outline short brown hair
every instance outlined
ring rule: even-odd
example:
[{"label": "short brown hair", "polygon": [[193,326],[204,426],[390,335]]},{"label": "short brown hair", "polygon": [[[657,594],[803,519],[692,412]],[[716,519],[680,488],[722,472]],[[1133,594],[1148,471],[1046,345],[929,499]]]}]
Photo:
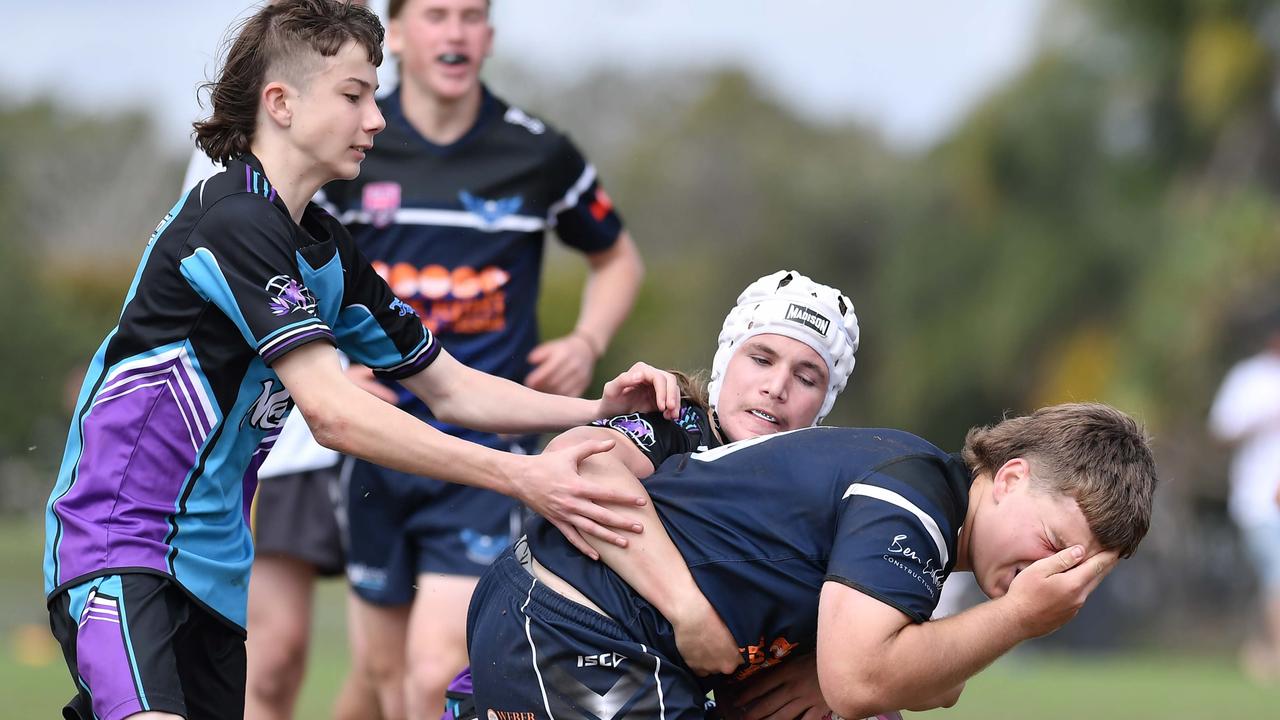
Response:
[{"label": "short brown hair", "polygon": [[284,0],[267,5],[243,23],[227,51],[219,79],[201,85],[201,90],[209,92],[212,104],[212,117],[193,124],[197,146],[213,160],[224,163],[249,150],[254,136],[259,105],[259,96],[269,70],[293,67],[305,62],[304,54],[315,53],[323,57],[333,57],[348,43],[354,41],[364,48],[372,65],[379,66],[382,61],[383,28],[376,15],[365,6],[334,0]]},{"label": "short brown hair", "polygon": [[1033,483],[1040,489],[1074,498],[1098,541],[1104,548],[1118,550],[1122,558],[1131,556],[1148,530],[1157,475],[1154,460],[1145,431],[1133,418],[1108,405],[1097,403],[1070,403],[1043,408],[1027,416],[1009,418],[993,426],[970,429],[961,455],[972,472],[993,474],[1009,460],[1021,457],[1031,462]]}]

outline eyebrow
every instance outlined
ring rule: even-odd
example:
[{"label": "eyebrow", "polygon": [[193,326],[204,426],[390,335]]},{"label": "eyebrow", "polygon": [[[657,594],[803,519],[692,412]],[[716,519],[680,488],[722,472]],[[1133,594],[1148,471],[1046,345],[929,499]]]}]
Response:
[{"label": "eyebrow", "polygon": [[1045,527],[1051,543],[1056,550],[1066,549],[1067,546],[1062,543],[1060,538],[1054,530],[1047,525]]},{"label": "eyebrow", "polygon": [[[777,352],[767,345],[763,343],[755,341],[750,341],[743,347],[745,349],[769,356],[772,359],[776,359],[781,356]],[[825,374],[826,370],[824,366],[808,360],[801,360],[798,365],[803,368],[809,369],[815,372]]]},{"label": "eyebrow", "polygon": [[367,81],[353,76],[346,78],[344,82],[354,82],[358,84],[363,88],[368,89],[376,89],[376,87]]}]

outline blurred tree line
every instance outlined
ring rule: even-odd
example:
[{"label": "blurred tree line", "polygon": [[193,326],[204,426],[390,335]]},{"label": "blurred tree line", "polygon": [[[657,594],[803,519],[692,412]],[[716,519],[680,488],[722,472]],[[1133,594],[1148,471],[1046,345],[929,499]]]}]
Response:
[{"label": "blurred tree line", "polygon": [[[1141,417],[1156,438],[1163,481],[1153,531],[1142,551],[1106,586],[1114,613],[1138,633],[1187,626],[1189,617],[1240,609],[1249,581],[1224,514],[1225,454],[1205,437],[1204,420],[1216,385],[1229,363],[1254,350],[1258,319],[1279,304],[1280,136],[1280,10],[1261,0],[1062,0],[1046,15],[1038,56],[939,143],[921,152],[891,148],[868,127],[814,123],[781,105],[737,70],[638,75],[606,70],[573,87],[552,86],[509,63],[494,67],[496,90],[571,132],[592,158],[646,256],[649,274],[639,305],[598,372],[605,379],[636,359],[688,370],[709,366],[720,321],[742,287],[767,271],[791,267],[846,290],[858,309],[864,341],[852,381],[829,423],[901,426],[957,450],[967,428],[1052,402],[1093,399],[1111,402]],[[0,247],[0,312],[6,332],[0,408],[1,509],[33,509],[46,494],[65,434],[64,383],[112,325],[147,235],[174,198],[184,157],[157,154],[145,117],[84,118],[38,103],[0,109],[0,221],[11,233]],[[565,252],[550,262],[540,315],[546,334],[566,330],[576,313],[583,264]],[[1115,622],[1098,619],[1093,633],[1116,636]]]}]

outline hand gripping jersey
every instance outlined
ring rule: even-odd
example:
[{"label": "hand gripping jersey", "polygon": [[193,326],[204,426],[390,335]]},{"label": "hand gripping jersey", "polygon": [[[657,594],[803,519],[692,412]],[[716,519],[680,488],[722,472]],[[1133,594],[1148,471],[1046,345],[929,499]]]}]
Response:
[{"label": "hand gripping jersey", "polygon": [[[742,647],[746,664],[736,675],[739,680],[792,654],[815,650],[819,593],[825,581],[844,583],[896,608],[919,623],[929,619],[944,581],[955,565],[956,543],[967,507],[970,475],[961,461],[917,437],[897,430],[814,427],[742,441],[699,453],[672,457],[644,482],[657,511],[700,588]],[[528,533],[532,555],[552,572],[570,583],[643,643],[671,658],[679,657],[669,623],[604,564],[588,560],[547,523],[540,522]]]},{"label": "hand gripping jersey", "polygon": [[678,454],[701,451],[722,445],[712,429],[707,409],[686,402],[682,402],[679,416],[671,421],[658,412],[628,414],[594,421],[592,425],[611,428],[622,434],[643,453],[656,470],[666,459]]},{"label": "hand gripping jersey", "polygon": [[[553,227],[562,241],[581,252],[593,253],[612,247],[622,229],[621,220],[598,182],[596,173],[566,136],[485,90],[477,122],[462,138],[447,146],[435,145],[418,133],[404,117],[398,91],[379,101],[388,126],[376,139],[356,180],[333,182],[324,189],[325,199],[396,294],[418,312],[423,322],[453,356],[468,366],[519,382],[530,372],[527,356],[538,341],[536,318],[545,230]],[[508,447],[494,436],[433,421],[425,405],[401,388],[401,407],[454,435],[495,447]]]},{"label": "hand gripping jersey", "polygon": [[119,322],[96,351],[81,390],[59,475],[47,507],[43,586],[48,594],[92,577],[129,571],[171,575],[194,599],[243,628],[252,545],[246,518],[256,484],[256,472],[293,402],[270,365],[297,346],[319,340],[339,345],[350,356],[392,379],[422,370],[438,355],[439,346],[408,306],[397,299],[360,254],[341,225],[314,204],[307,207],[299,228],[253,156],[246,156],[193,189],[175,205],[153,233],[127,295]]}]

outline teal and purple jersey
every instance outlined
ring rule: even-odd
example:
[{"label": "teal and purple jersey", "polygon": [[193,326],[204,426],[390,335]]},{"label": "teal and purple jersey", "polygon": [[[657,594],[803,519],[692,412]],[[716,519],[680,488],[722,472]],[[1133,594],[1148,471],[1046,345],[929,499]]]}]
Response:
[{"label": "teal and purple jersey", "polygon": [[81,388],[59,475],[46,510],[44,590],[49,595],[93,577],[135,571],[170,576],[194,598],[239,628],[244,627],[252,544],[247,519],[259,467],[293,402],[271,365],[291,350],[316,340],[331,343],[388,379],[404,378],[428,366],[439,354],[439,346],[410,307],[398,299],[359,252],[343,227],[316,205],[308,205],[298,226],[255,157],[245,156],[185,194],[153,232],[126,297],[120,319],[95,353]]}]

